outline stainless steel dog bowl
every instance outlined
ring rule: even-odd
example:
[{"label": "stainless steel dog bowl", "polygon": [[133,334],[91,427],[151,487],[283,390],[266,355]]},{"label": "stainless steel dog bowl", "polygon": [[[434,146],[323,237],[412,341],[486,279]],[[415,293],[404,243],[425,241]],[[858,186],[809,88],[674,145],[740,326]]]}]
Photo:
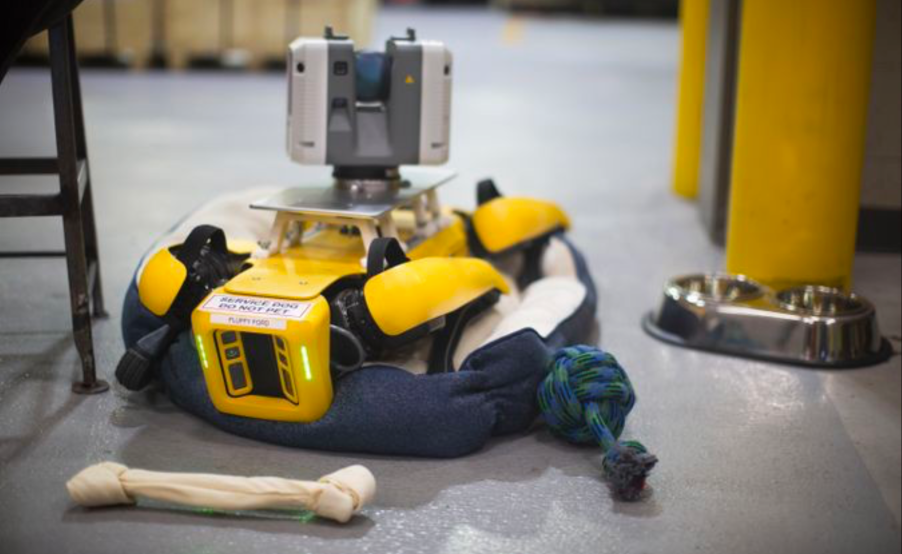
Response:
[{"label": "stainless steel dog bowl", "polygon": [[659,307],[645,318],[643,326],[652,336],[676,345],[747,357],[820,367],[855,367],[881,362],[891,355],[892,349],[880,334],[874,306],[863,297],[824,287],[808,286],[776,291],[742,276],[723,274],[699,274],[674,278],[666,285]]},{"label": "stainless steel dog bowl", "polygon": [[781,307],[789,311],[802,314],[818,316],[837,316],[858,314],[869,310],[873,312],[873,307],[865,300],[854,294],[847,295],[843,291],[830,288],[814,286],[804,286],[777,292],[777,299]]},{"label": "stainless steel dog bowl", "polygon": [[724,274],[705,274],[688,276],[675,279],[669,284],[668,289],[673,288],[675,294],[691,297],[704,301],[725,302],[734,302],[747,301],[760,297],[763,293],[763,288],[756,283],[744,277]]}]

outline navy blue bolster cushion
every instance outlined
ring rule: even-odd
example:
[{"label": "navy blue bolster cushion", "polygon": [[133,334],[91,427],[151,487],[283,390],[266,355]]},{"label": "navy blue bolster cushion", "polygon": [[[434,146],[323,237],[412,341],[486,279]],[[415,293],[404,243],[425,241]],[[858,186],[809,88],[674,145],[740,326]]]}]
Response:
[{"label": "navy blue bolster cushion", "polygon": [[[226,431],[252,439],[293,447],[362,453],[435,457],[456,457],[472,452],[482,447],[490,437],[523,431],[531,425],[538,413],[536,390],[554,350],[585,341],[593,325],[596,311],[597,293],[582,255],[567,241],[574,258],[578,278],[587,289],[583,303],[544,340],[534,330],[526,329],[504,337],[482,347],[470,354],[457,372],[428,375],[416,375],[400,368],[386,365],[370,366],[350,373],[334,382],[334,402],[323,419],[310,423],[268,421],[219,413],[210,399],[193,341],[189,332],[182,333],[162,360],[157,377],[170,398],[176,405]],[[125,297],[122,322],[125,345],[130,348],[143,336],[162,326],[162,320],[151,313],[140,302],[134,279]]]}]

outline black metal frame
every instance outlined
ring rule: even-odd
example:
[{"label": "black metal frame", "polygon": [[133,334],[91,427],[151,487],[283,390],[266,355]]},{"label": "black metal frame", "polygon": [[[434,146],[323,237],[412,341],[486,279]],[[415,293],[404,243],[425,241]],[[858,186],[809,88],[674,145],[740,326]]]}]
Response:
[{"label": "black metal frame", "polygon": [[109,386],[105,381],[97,379],[92,334],[92,307],[94,317],[106,316],[103,301],[91,185],[72,19],[71,14],[48,30],[57,157],[23,158],[0,158],[0,175],[59,175],[60,191],[54,194],[0,194],[0,217],[62,216],[63,220],[65,251],[34,251],[0,252],[0,258],[29,257],[65,257],[67,261],[74,340],[82,363],[83,379],[72,384],[72,390],[83,395],[107,391]]}]

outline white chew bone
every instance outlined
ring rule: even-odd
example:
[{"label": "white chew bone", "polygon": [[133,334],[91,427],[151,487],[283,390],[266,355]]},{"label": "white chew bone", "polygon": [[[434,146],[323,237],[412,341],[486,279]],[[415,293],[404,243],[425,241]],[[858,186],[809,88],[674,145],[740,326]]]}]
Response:
[{"label": "white chew bone", "polygon": [[123,465],[111,462],[104,462],[84,469],[67,482],[67,488],[72,499],[81,506],[95,507],[135,503],[137,496],[182,505],[227,510],[284,509],[299,508],[310,510],[320,516],[344,523],[348,521],[360,508],[372,501],[376,487],[375,478],[367,468],[359,465],[350,466],[323,477],[316,482],[292,480],[275,477],[245,477],[209,474],[171,473],[130,469]]}]

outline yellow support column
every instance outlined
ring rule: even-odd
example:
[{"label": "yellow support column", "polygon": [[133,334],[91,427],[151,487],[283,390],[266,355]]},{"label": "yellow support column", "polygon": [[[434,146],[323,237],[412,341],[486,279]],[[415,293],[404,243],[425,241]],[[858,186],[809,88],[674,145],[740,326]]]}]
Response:
[{"label": "yellow support column", "polygon": [[675,144],[673,189],[676,193],[687,198],[693,198],[697,196],[702,139],[703,107],[705,72],[705,54],[709,7],[710,0],[680,0],[681,41],[681,59],[679,73],[678,107]]},{"label": "yellow support column", "polygon": [[864,150],[876,0],[745,0],[742,9],[731,196],[727,242],[727,269],[778,287],[807,283],[846,288],[850,287]]}]

